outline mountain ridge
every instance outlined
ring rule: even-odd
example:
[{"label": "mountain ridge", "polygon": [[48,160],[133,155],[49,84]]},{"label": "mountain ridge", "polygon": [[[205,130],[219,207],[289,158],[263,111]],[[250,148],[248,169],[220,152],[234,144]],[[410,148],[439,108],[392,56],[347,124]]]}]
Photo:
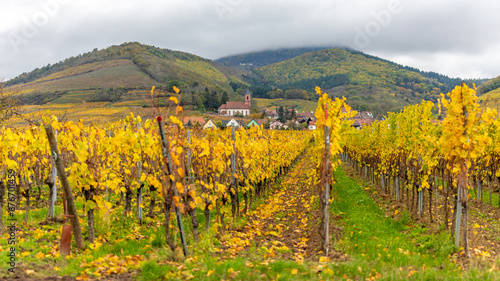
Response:
[{"label": "mountain ridge", "polygon": [[[220,99],[223,92],[229,93],[230,99],[238,99],[244,89],[249,87],[257,98],[294,98],[315,100],[314,87],[319,86],[332,95],[338,97],[345,96],[354,108],[360,110],[371,110],[381,117],[388,111],[397,111],[407,104],[419,103],[422,99],[436,101],[440,93],[448,93],[455,85],[460,84],[461,78],[452,78],[438,73],[422,71],[416,68],[401,65],[391,61],[347,48],[312,47],[281,49],[255,52],[220,58],[214,61],[193,54],[145,45],[135,42],[129,42],[119,45],[114,45],[101,50],[97,49],[65,60],[26,72],[4,83],[6,89],[24,96],[23,100],[29,103],[32,96],[37,103],[50,102],[67,102],[76,100],[97,101],[124,101],[124,97],[130,98],[130,93],[149,89],[154,85],[159,89],[166,91],[173,85],[179,86],[184,93],[184,102],[188,104],[192,101],[197,107],[203,99],[201,92],[207,93],[206,89],[219,92],[215,94]],[[253,61],[251,65],[239,66],[242,60]],[[470,81],[480,85],[484,80],[477,79]],[[197,92],[198,97],[193,96],[192,92]],[[107,96],[103,100],[100,95]]]},{"label": "mountain ridge", "polygon": [[[184,52],[159,48],[134,42],[119,44],[101,50],[95,49],[90,52],[71,57],[54,64],[35,69],[30,72],[26,72],[4,83],[5,90],[18,96],[25,104],[40,104],[47,102],[63,103],[81,101],[127,101],[131,99],[140,99],[128,93],[146,92],[154,86],[162,92],[166,92],[174,85],[184,89],[194,90],[198,92],[206,88],[222,93],[227,92],[232,93],[231,80],[243,84],[238,71],[218,64],[208,59]],[[102,92],[107,92],[111,94],[100,97]]]},{"label": "mountain ridge", "polygon": [[[283,91],[293,89],[305,89],[313,92],[315,86],[319,86],[332,95],[339,97],[345,96],[348,102],[356,109],[373,111],[376,115],[381,116],[390,111],[398,111],[408,104],[419,103],[422,99],[436,102],[439,97],[440,93],[446,93],[452,90],[454,86],[462,81],[458,78],[452,78],[433,72],[424,72],[414,68],[400,65],[396,63],[354,50],[335,48],[337,49],[324,49],[305,53],[290,59],[251,70],[245,77],[252,84],[257,85],[263,89],[279,89]],[[259,91],[260,97],[268,97],[261,94],[267,90]],[[472,80],[478,84],[483,82],[479,80]]]}]

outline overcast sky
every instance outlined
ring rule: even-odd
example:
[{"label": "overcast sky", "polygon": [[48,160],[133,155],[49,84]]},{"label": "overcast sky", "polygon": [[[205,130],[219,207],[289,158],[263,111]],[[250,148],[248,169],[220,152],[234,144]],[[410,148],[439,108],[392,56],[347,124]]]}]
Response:
[{"label": "overcast sky", "polygon": [[216,59],[224,56],[267,49],[310,46],[349,46],[364,52],[427,71],[435,71],[452,77],[471,78],[491,78],[500,75],[500,23],[498,16],[500,1],[490,0],[467,1],[461,0],[292,0],[151,0],[132,1],[99,0],[0,0],[0,78],[8,79],[33,69],[93,50],[133,41],[169,49],[185,51],[210,59]]}]

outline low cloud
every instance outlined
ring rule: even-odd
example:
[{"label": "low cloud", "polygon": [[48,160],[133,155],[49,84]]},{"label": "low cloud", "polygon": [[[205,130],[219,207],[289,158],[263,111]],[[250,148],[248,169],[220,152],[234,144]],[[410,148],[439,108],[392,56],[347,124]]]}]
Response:
[{"label": "low cloud", "polygon": [[234,54],[274,48],[347,45],[365,52],[427,71],[434,71],[454,77],[494,77],[500,75],[500,64],[498,31],[495,29],[500,2],[483,0],[473,2],[444,0],[440,1],[377,0],[368,2],[359,0],[266,1],[260,0],[208,0],[186,1],[180,0],[158,1],[148,0],[129,2],[110,0],[106,1],[88,0],[43,0],[35,2],[26,0],[8,0],[0,5],[3,15],[0,21],[0,76],[8,79],[28,71],[97,48],[101,49],[126,42],[135,41],[160,47],[184,51],[212,59]]}]

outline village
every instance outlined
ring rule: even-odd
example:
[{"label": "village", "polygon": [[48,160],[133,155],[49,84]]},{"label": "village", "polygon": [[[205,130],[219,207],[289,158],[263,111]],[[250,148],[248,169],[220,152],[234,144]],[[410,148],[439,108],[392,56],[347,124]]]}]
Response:
[{"label": "village", "polygon": [[[266,129],[277,130],[316,130],[316,119],[313,112],[307,112],[303,111],[299,113],[296,109],[287,109],[290,116],[294,116],[285,122],[280,121],[279,109],[270,107],[263,109],[260,118],[251,118],[251,103],[252,95],[248,88],[245,93],[244,101],[229,101],[219,107],[217,114],[204,116],[190,116],[182,118],[184,127],[198,127],[204,129],[222,129],[230,127],[241,128],[250,128],[254,126],[258,127],[262,126]],[[359,130],[365,126],[375,121],[373,114],[367,111],[360,111],[353,118],[353,127]]]}]

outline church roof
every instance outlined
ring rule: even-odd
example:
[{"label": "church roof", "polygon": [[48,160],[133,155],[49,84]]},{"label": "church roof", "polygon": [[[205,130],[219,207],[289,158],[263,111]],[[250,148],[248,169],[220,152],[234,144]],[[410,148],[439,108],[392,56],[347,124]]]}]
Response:
[{"label": "church roof", "polygon": [[228,101],[227,103],[220,106],[219,109],[219,110],[221,109],[225,110],[223,109],[250,109],[250,106],[245,104],[245,102],[240,102]]}]

